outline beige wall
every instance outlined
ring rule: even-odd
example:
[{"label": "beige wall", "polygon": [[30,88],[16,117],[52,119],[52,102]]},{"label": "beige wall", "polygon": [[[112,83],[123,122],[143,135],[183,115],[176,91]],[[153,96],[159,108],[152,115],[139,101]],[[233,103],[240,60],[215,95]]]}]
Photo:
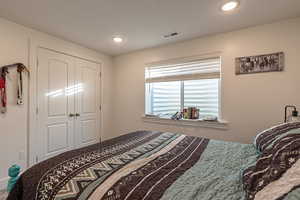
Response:
[{"label": "beige wall", "polygon": [[[277,123],[282,122],[283,118],[283,109],[285,104],[296,104],[300,109],[300,86],[299,82],[300,78],[300,18],[255,27],[233,32],[206,37],[146,50],[136,52],[114,58],[114,103],[113,130],[114,136],[120,135],[132,131],[142,129],[168,131],[184,133],[190,135],[200,136],[217,139],[250,143],[257,132]],[[221,101],[223,119],[229,122],[229,129],[225,131],[205,128],[193,127],[174,127],[163,125],[151,124],[143,122],[141,117],[144,113],[144,71],[145,63],[149,63],[181,57],[186,57],[214,52],[221,51],[222,61],[222,90]],[[235,65],[234,61],[236,57],[278,52],[283,51],[286,56],[286,66],[284,72],[276,72],[236,76],[235,73]]]},{"label": "beige wall", "polygon": [[[103,130],[102,136],[104,139],[110,137],[109,134],[111,118],[112,101],[111,90],[110,88],[112,84],[112,61],[111,57],[104,55],[72,43],[64,41],[40,32],[32,30],[5,20],[0,18],[0,66],[17,62],[21,62],[30,67],[31,62],[35,55],[29,55],[30,47],[33,43],[45,45],[70,54],[88,59],[100,61],[103,63],[102,73],[103,75],[102,84],[103,94],[102,98],[103,108]],[[24,170],[27,166],[28,154],[29,121],[28,118],[29,112],[28,91],[28,80],[25,80],[25,104],[22,106],[16,106],[16,75],[15,70],[12,70],[8,79],[8,110],[5,115],[0,114],[0,189],[1,189],[5,186],[7,179],[7,170],[9,166],[16,163],[21,165]],[[34,80],[34,76],[32,76],[30,80]]]},{"label": "beige wall", "polygon": [[[103,62],[102,96],[103,114],[102,138],[106,139],[137,130],[145,129],[178,132],[193,135],[225,140],[244,142],[251,142],[254,135],[260,130],[282,121],[283,117],[283,107],[287,104],[294,104],[300,107],[299,79],[300,69],[299,63],[300,53],[300,18],[223,34],[206,37],[170,45],[140,51],[116,57],[112,61],[110,57],[69,42],[64,41],[48,35],[10,22],[0,18],[0,65],[16,62],[22,62],[29,65],[35,55],[29,55],[30,43],[38,41],[73,55]],[[145,63],[156,62],[181,57],[186,57],[214,52],[222,51],[222,111],[223,119],[229,121],[229,130],[223,131],[214,129],[190,127],[174,127],[163,125],[144,123],[141,118],[144,113],[144,71]],[[0,115],[0,189],[5,185],[7,169],[12,163],[19,163],[24,169],[27,165],[27,154],[29,130],[28,119],[28,99],[24,106],[15,106],[16,74],[12,72],[8,81],[8,89],[9,107],[6,115]],[[239,76],[234,75],[234,57],[276,52],[284,50],[286,57],[286,68],[284,72],[267,73]]]}]

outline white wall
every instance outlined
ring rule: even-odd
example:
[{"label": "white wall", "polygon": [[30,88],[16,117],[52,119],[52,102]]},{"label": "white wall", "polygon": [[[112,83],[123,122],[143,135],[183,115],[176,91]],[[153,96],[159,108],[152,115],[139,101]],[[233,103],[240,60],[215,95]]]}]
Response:
[{"label": "white wall", "polygon": [[[114,109],[113,124],[115,136],[142,129],[168,131],[185,133],[185,134],[217,139],[250,143],[257,132],[266,128],[272,125],[283,121],[283,109],[285,104],[296,104],[300,110],[300,86],[299,82],[300,74],[300,18],[289,20],[228,33],[215,35],[160,47],[156,48],[148,49],[120,56],[114,58]],[[223,120],[229,121],[229,130],[223,131],[205,128],[185,127],[174,127],[163,125],[151,124],[143,122],[141,117],[144,113],[144,68],[146,63],[156,62],[181,57],[186,57],[214,52],[221,51],[222,61],[222,92],[221,99]],[[276,72],[235,76],[235,57],[279,52],[284,51],[286,58],[285,72]]]},{"label": "white wall", "polygon": [[[35,52],[32,46],[34,44],[41,44],[47,47],[56,49],[72,55],[96,61],[101,61],[103,65],[102,70],[102,99],[103,115],[102,138],[106,139],[110,137],[110,129],[112,102],[111,90],[110,88],[112,84],[112,61],[111,57],[88,49],[72,43],[65,41],[59,39],[37,31],[24,27],[0,18],[0,66],[10,64],[17,62],[21,62],[32,68],[34,64]],[[16,163],[21,165],[24,170],[27,165],[29,126],[29,117],[28,84],[28,80],[25,80],[25,104],[22,106],[16,106],[16,74],[15,70],[12,70],[9,76],[7,85],[8,97],[8,110],[6,114],[0,114],[0,189],[5,186],[7,178],[7,170],[9,166]],[[34,80],[34,74],[32,74],[31,80]]]}]

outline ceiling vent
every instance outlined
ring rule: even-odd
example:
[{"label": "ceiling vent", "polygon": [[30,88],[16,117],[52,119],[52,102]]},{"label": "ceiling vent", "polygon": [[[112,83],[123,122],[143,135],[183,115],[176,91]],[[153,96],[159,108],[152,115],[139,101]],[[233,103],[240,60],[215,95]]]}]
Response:
[{"label": "ceiling vent", "polygon": [[164,35],[164,38],[169,38],[174,37],[180,34],[178,32],[174,32],[166,35]]}]

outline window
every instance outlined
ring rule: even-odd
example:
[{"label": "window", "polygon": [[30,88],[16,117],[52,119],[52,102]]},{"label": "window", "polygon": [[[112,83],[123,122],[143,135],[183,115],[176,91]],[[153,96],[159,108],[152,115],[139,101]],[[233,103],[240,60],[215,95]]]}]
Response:
[{"label": "window", "polygon": [[146,114],[154,115],[165,118],[169,118],[177,112],[182,112],[184,108],[195,107],[200,110],[200,118],[210,116],[219,117],[219,93],[220,71],[220,57],[216,58],[213,58],[167,65],[152,66],[145,68],[146,90]]}]

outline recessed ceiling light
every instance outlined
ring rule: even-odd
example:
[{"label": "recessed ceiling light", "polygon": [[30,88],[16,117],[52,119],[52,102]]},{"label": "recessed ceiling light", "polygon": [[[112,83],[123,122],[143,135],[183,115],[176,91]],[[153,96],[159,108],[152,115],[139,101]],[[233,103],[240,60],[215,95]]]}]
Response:
[{"label": "recessed ceiling light", "polygon": [[116,43],[122,43],[123,42],[123,38],[122,38],[118,36],[114,37],[113,36],[113,41]]},{"label": "recessed ceiling light", "polygon": [[239,6],[239,1],[235,0],[231,0],[233,1],[226,2],[224,5],[223,3],[222,10],[225,12],[231,11],[235,9]]}]

